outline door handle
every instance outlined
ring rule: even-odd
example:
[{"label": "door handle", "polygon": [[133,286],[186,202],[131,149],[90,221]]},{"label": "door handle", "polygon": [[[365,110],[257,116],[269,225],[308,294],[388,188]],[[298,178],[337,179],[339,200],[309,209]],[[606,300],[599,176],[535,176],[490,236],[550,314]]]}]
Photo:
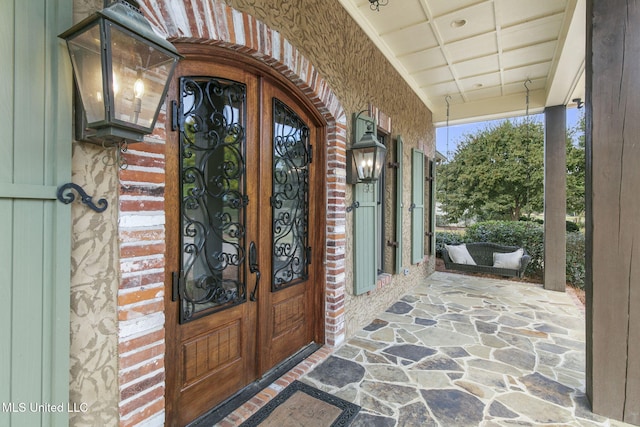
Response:
[{"label": "door handle", "polygon": [[251,241],[249,248],[249,269],[251,274],[256,273],[256,280],[254,288],[250,295],[250,301],[257,301],[256,295],[258,288],[260,278],[261,274],[259,268],[257,260],[257,255],[255,242]]}]

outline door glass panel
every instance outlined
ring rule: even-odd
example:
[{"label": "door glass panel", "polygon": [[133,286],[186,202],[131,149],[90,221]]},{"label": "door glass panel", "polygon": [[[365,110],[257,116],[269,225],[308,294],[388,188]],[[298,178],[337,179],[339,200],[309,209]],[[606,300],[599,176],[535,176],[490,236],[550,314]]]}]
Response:
[{"label": "door glass panel", "polygon": [[181,271],[179,283],[181,322],[189,321],[247,301],[244,281],[245,241],[245,208],[249,202],[246,193],[245,169],[246,85],[234,81],[214,78],[184,78],[180,79],[181,95],[180,123],[181,211]]},{"label": "door glass panel", "polygon": [[306,280],[308,276],[308,266],[310,254],[308,240],[309,196],[309,165],[311,161],[311,147],[309,141],[309,127],[299,118],[297,114],[278,99],[273,98],[273,195],[271,199],[273,219],[273,261],[272,290],[275,291]]}]

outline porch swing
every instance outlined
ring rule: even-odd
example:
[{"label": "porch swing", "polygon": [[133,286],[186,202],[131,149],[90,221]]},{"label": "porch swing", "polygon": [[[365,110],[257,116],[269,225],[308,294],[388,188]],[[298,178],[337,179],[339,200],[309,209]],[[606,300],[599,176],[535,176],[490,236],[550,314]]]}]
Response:
[{"label": "porch swing", "polygon": [[[502,245],[490,242],[473,242],[453,245],[444,244],[442,255],[446,270],[453,270],[465,272],[490,274],[501,276],[522,278],[531,258],[524,248],[515,246]],[[450,157],[449,146],[449,137],[450,101],[451,97],[448,95],[444,98],[447,106],[446,118],[447,138],[446,142],[447,152],[447,162]],[[529,129],[529,89],[527,85],[531,81],[527,79],[524,83],[526,94],[527,140]],[[447,205],[450,176],[448,174],[445,184],[445,205]]]}]

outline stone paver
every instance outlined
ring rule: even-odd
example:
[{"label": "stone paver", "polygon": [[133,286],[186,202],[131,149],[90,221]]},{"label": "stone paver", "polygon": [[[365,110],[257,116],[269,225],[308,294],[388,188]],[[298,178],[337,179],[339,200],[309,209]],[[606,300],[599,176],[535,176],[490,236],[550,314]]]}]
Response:
[{"label": "stone paver", "polygon": [[539,285],[436,272],[422,285],[415,288],[348,341],[323,363],[300,380],[360,405],[362,409],[352,426],[476,427],[561,425],[566,426],[624,426],[620,423],[590,413],[585,393],[584,316],[568,295],[545,290]]}]

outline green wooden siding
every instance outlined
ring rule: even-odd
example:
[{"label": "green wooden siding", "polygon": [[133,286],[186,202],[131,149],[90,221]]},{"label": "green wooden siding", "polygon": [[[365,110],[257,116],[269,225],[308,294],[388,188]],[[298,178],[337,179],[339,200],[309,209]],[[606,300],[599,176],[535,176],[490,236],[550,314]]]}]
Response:
[{"label": "green wooden siding", "polygon": [[359,203],[359,207],[353,210],[354,221],[354,293],[357,295],[367,292],[375,288],[377,277],[376,227],[377,221],[377,208],[375,186],[374,184],[356,184],[355,189],[355,198]]},{"label": "green wooden siding", "polygon": [[403,141],[400,135],[398,136],[396,142],[396,151],[395,155],[398,166],[396,170],[396,193],[395,208],[396,212],[395,223],[395,240],[397,244],[395,248],[395,274],[401,274],[403,270],[403,260],[402,256],[403,248],[403,191],[404,187],[403,176]]},{"label": "green wooden siding", "polygon": [[412,249],[411,253],[412,265],[421,262],[424,258],[424,234],[425,226],[424,217],[425,213],[424,204],[424,165],[425,161],[424,152],[413,148],[412,153],[412,188],[411,221]]},{"label": "green wooden siding", "polygon": [[20,404],[67,405],[69,398],[69,295],[70,273],[70,206],[56,201],[56,187],[71,180],[71,108],[72,76],[65,44],[56,35],[72,25],[70,0],[0,1],[0,57],[0,97],[3,107],[0,116],[0,262],[0,284],[3,298],[0,303],[0,378],[0,402],[14,405],[14,411],[0,411],[0,426],[68,426],[68,414],[48,411],[34,413],[28,405],[23,413]]},{"label": "green wooden siding", "polygon": [[[377,246],[376,241],[377,231],[377,189],[376,184],[356,184],[354,187],[353,200],[359,202],[359,207],[353,209],[354,237],[353,241],[354,253],[354,294],[358,295],[369,291],[375,288],[377,280]],[[373,119],[361,115],[359,119],[354,118],[354,139],[359,140],[366,131],[367,120],[371,121]]]}]

